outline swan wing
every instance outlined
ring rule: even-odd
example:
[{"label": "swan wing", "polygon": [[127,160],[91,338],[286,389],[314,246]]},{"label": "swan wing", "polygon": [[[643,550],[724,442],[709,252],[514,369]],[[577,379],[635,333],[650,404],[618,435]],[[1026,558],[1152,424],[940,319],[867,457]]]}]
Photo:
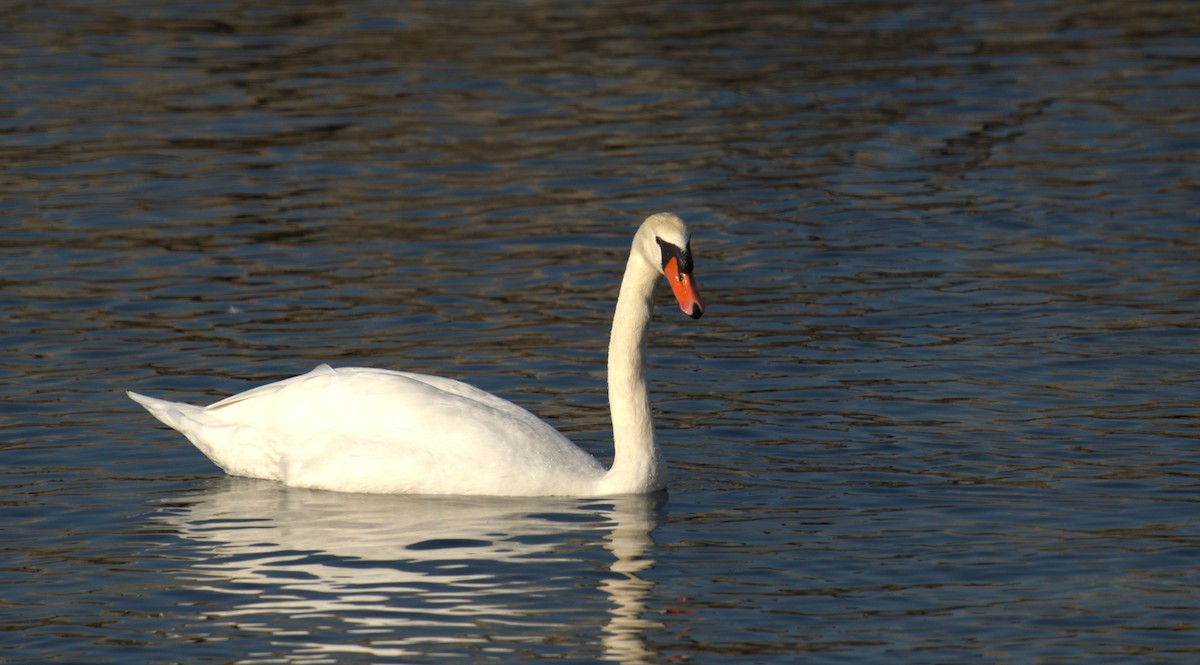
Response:
[{"label": "swan wing", "polygon": [[322,364],[309,373],[247,391],[203,408],[139,396],[133,397],[162,421],[180,431],[228,474],[277,480],[293,486],[346,491],[445,494],[533,495],[586,494],[605,472],[603,466],[548,425],[514,403],[453,379],[396,371],[365,368],[333,368]]}]

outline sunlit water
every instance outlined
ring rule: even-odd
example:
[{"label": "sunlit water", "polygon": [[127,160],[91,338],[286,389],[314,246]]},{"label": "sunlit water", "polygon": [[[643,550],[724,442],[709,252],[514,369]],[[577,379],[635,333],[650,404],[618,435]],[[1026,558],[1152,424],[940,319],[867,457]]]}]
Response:
[{"label": "sunlit water", "polygon": [[[1190,662],[1200,657],[1200,56],[1193,5],[1161,2],[533,4],[412,6],[408,3],[133,3],[106,5],[40,3],[4,10],[0,86],[0,660],[13,663],[556,662]],[[603,370],[607,328],[629,237],[645,214],[670,209],[689,219],[707,316],[692,322],[661,299],[650,375],[672,481],[670,496],[523,500],[338,495],[228,477],[122,395],[126,389],[201,403],[328,362],[433,372],[467,380],[527,406],[602,458],[610,454]]]}]

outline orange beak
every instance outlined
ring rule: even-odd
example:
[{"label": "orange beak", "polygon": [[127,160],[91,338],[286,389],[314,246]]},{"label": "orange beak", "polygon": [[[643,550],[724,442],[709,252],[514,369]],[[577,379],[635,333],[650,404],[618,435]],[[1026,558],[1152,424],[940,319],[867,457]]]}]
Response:
[{"label": "orange beak", "polygon": [[679,272],[677,259],[672,257],[667,262],[664,268],[665,274],[681,310],[693,319],[697,319],[701,317],[704,311],[704,305],[702,301],[695,282],[690,274]]}]

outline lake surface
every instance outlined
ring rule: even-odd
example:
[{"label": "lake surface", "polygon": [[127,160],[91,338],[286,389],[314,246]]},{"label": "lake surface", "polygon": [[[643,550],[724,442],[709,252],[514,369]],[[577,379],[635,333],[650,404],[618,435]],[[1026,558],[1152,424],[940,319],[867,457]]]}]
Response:
[{"label": "lake surface", "polygon": [[[1200,28],[1192,2],[1165,2],[307,3],[150,3],[33,3],[5,8],[0,55],[0,661],[11,663],[658,662],[726,663],[1174,663],[1200,660]],[[611,452],[603,368],[607,329],[631,233],[645,216],[666,209],[689,220],[707,316],[691,322],[660,293],[650,373],[660,438],[673,475],[669,496],[518,500],[356,495],[306,491],[224,476],[190,445],[125,398],[124,390],[201,403],[327,363],[436,373],[468,381],[527,406],[605,461]]]}]

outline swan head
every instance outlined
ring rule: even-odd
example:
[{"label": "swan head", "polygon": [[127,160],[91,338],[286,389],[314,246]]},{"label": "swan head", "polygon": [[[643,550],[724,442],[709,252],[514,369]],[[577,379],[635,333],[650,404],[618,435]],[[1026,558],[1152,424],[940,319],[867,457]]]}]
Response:
[{"label": "swan head", "polygon": [[635,237],[634,250],[649,265],[666,278],[682,312],[694,319],[700,318],[705,310],[693,274],[694,265],[690,245],[690,234],[686,225],[676,214],[663,212],[652,215],[645,220]]}]

